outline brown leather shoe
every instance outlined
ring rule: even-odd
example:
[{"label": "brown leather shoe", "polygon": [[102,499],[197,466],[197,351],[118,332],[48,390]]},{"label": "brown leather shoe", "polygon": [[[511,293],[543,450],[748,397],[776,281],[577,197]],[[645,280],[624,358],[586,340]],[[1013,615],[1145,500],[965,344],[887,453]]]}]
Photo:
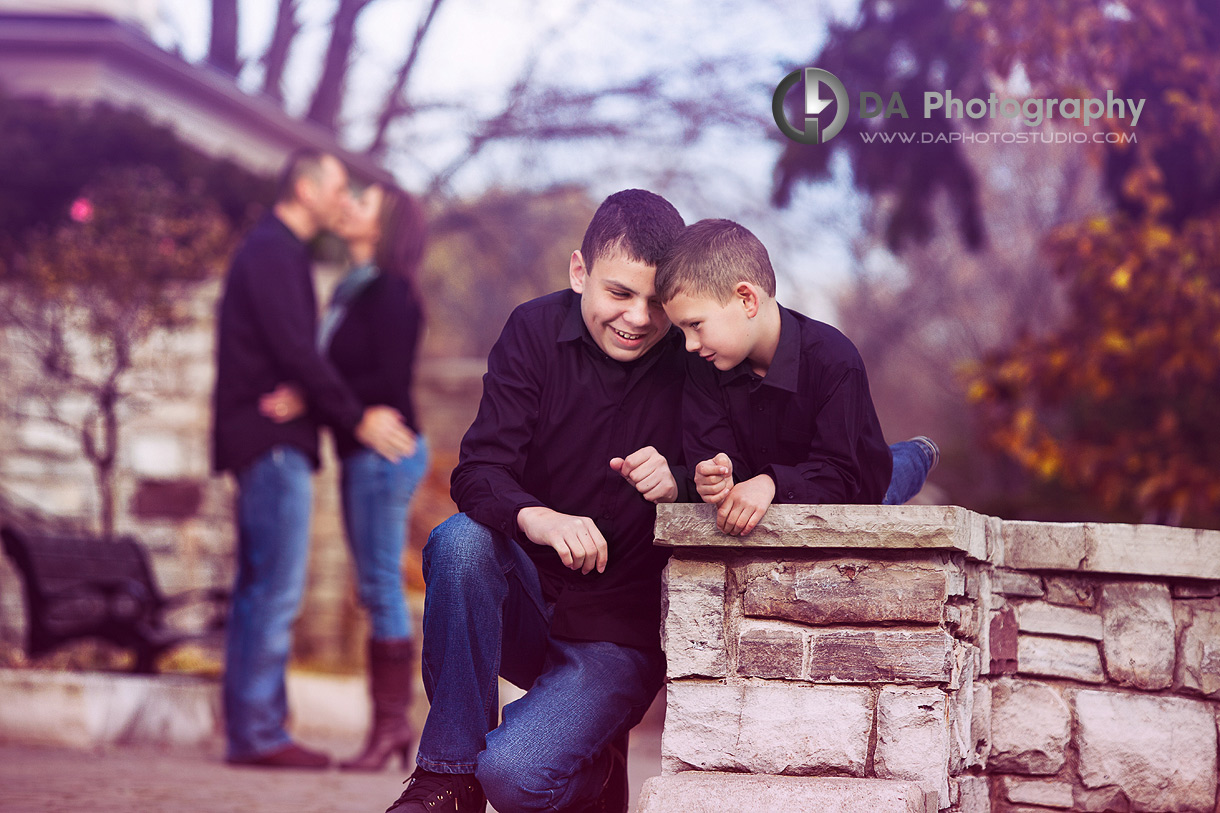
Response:
[{"label": "brown leather shoe", "polygon": [[323,753],[310,750],[294,743],[289,743],[281,748],[273,751],[251,757],[228,760],[229,764],[237,766],[270,768],[309,769],[315,770],[328,768],[330,764],[330,757]]}]

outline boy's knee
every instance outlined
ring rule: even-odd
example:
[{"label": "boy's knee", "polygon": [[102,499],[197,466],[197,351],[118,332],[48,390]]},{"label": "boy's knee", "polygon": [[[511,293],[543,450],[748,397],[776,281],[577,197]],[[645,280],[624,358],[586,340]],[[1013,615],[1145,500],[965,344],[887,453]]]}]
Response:
[{"label": "boy's knee", "polygon": [[476,775],[491,806],[497,810],[528,811],[545,811],[551,809],[554,783],[542,775],[542,766],[506,749],[496,748],[489,740],[487,750],[480,753]]},{"label": "boy's knee", "polygon": [[462,513],[451,517],[431,532],[422,552],[425,581],[431,581],[434,576],[452,581],[460,581],[467,577],[480,578],[487,567],[495,565],[494,539],[491,531]]}]

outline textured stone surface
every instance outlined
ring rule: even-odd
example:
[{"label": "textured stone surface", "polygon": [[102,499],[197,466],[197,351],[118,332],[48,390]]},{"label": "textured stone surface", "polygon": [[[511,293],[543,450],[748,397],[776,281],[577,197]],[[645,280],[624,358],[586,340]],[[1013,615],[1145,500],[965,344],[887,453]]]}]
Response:
[{"label": "textured stone surface", "polygon": [[949,751],[949,733],[947,721],[947,698],[941,690],[887,686],[882,688],[877,701],[877,737],[873,768],[879,778],[916,780],[937,791],[940,808],[949,807],[948,769]]},{"label": "textured stone surface", "polygon": [[663,574],[663,593],[668,603],[662,626],[662,642],[666,651],[668,676],[674,678],[696,675],[718,677],[727,674],[727,663],[724,626],[726,568],[722,563],[693,561],[672,557]]},{"label": "textured stone surface", "polygon": [[1023,675],[1066,678],[1085,682],[1098,683],[1105,682],[1098,646],[1094,641],[1023,634],[1019,636],[1018,645],[1019,672]]},{"label": "textured stone surface", "polygon": [[1005,521],[1003,525],[1005,566],[1013,568],[1031,570],[1056,570],[1220,580],[1220,557],[1214,552],[1220,548],[1220,531],[1174,528],[1164,526],[1085,523],[1050,523]]},{"label": "textured stone surface", "polygon": [[950,693],[949,719],[950,741],[950,764],[952,773],[960,773],[963,769],[977,765],[977,750],[973,738],[972,725],[975,694],[974,674],[968,671],[963,677],[960,685],[957,690]]},{"label": "textured stone surface", "polygon": [[972,764],[986,769],[991,745],[992,684],[987,682],[975,682],[973,689],[973,696],[970,725],[970,735],[975,753]]},{"label": "textured stone surface", "polygon": [[1190,581],[1177,583],[1172,586],[1172,594],[1174,598],[1192,599],[1199,598],[1211,598],[1220,596],[1220,581]]},{"label": "textured stone surface", "polygon": [[963,776],[950,781],[958,786],[956,809],[957,813],[991,813],[989,782],[985,777],[977,776]]},{"label": "textured stone surface", "polygon": [[1005,607],[992,614],[988,626],[988,674],[1015,674],[1018,669],[1018,632],[1015,611],[1012,607]]},{"label": "textured stone surface", "polygon": [[1113,681],[1143,689],[1160,689],[1172,685],[1175,659],[1175,625],[1170,594],[1167,585],[1153,582],[1122,582],[1103,585],[1100,601],[1104,626],[1104,649],[1107,676]]},{"label": "textured stone surface", "polygon": [[804,630],[780,623],[747,623],[742,628],[738,642],[738,674],[745,676],[767,678],[800,679],[804,674],[805,636]]},{"label": "textured stone surface", "polygon": [[1005,775],[1002,779],[1002,786],[1007,800],[1014,803],[1035,805],[1061,809],[1071,809],[1074,804],[1072,783],[1055,780],[1027,779]]},{"label": "textured stone surface", "polygon": [[808,624],[888,622],[901,621],[929,624],[939,624],[949,589],[948,578],[950,569],[960,576],[959,568],[949,563],[929,562],[886,562],[855,558],[839,558],[816,562],[787,562],[750,564],[739,579],[744,586],[743,607],[746,615],[790,620]]},{"label": "textured stone surface", "polygon": [[910,681],[948,682],[952,674],[952,657],[953,639],[942,630],[894,629],[887,628],[861,629],[826,628],[810,630],[809,678],[816,681],[835,682],[877,682]]},{"label": "textured stone surface", "polygon": [[1174,686],[1196,690],[1213,697],[1220,694],[1220,598],[1200,601],[1177,601],[1174,605],[1174,612],[1178,633],[1179,647],[1174,680]]},{"label": "textured stone surface", "polygon": [[1041,775],[1057,773],[1064,763],[1071,729],[1071,709],[1055,687],[1035,682],[1004,679],[992,683],[990,725],[991,747],[988,770]]},{"label": "textured stone surface", "polygon": [[1134,811],[1174,811],[1178,813],[1213,813],[1216,804],[1217,776],[1217,737],[1214,710],[1208,702],[1172,697],[1157,697],[1114,692],[1080,691],[1076,698],[1080,779],[1089,789],[1115,785],[1129,797]]},{"label": "textured stone surface", "polygon": [[687,772],[651,778],[644,783],[638,809],[639,813],[772,813],[779,811],[790,813],[937,813],[936,794],[925,792],[916,782],[829,777],[757,776],[710,772]]},{"label": "textured stone surface", "polygon": [[763,520],[747,537],[736,537],[723,534],[714,527],[714,507],[704,504],[673,504],[658,505],[655,533],[656,544],[670,547],[797,548],[933,549],[962,551],[980,560],[986,559],[986,517],[956,506],[804,505],[772,505]]},{"label": "textured stone surface", "polygon": [[1051,603],[1065,606],[1083,608],[1095,608],[1097,601],[1097,592],[1098,584],[1094,581],[1086,578],[1071,576],[1060,576],[1046,578],[1046,600]]},{"label": "textured stone surface", "polygon": [[1044,602],[1028,602],[1017,606],[1018,629],[1023,633],[1031,633],[1067,637],[1074,637],[1100,641],[1103,636],[1102,616],[1087,610],[1061,606]]},{"label": "textured stone surface", "polygon": [[863,775],[873,717],[873,695],[868,688],[840,686],[813,686],[798,684],[760,684],[732,685],[680,681],[669,684],[665,725],[662,742],[662,766],[669,773],[688,769],[742,771],[769,774],[809,774],[835,772],[858,776]]},{"label": "textured stone surface", "polygon": [[1040,577],[1036,574],[1001,568],[996,568],[993,574],[993,590],[997,593],[1009,596],[1020,597],[1042,597],[1045,591]]}]

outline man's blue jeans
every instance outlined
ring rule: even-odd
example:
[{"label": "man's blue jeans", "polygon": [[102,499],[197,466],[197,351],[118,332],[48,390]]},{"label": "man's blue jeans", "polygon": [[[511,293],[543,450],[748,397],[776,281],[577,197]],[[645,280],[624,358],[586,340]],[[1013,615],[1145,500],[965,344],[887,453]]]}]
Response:
[{"label": "man's blue jeans", "polygon": [[416,453],[395,463],[370,450],[362,450],[343,458],[341,468],[341,493],[347,540],[355,563],[359,599],[369,614],[374,640],[409,639],[412,634],[409,611],[403,589],[401,562],[407,535],[408,508],[411,498],[427,469],[428,447],[424,436],[418,436]]},{"label": "man's blue jeans", "polygon": [[312,485],[310,463],[304,452],[283,444],[272,449],[237,474],[238,563],[227,632],[223,693],[228,759],[242,760],[268,753],[291,742],[284,728],[287,712],[285,670],[291,647],[291,627],[296,617],[306,581]]},{"label": "man's blue jeans", "polygon": [[[431,706],[418,751],[417,762],[424,769],[442,773],[475,773],[492,805],[500,811],[558,811],[596,797],[605,781],[605,748],[640,721],[661,685],[664,673],[663,653],[608,643],[561,640],[548,635],[552,609],[543,599],[535,566],[514,541],[459,513],[433,531],[423,552],[427,590],[424,616],[423,675]],[[503,724],[498,723],[497,674],[528,691],[523,698],[505,707]]]},{"label": "man's blue jeans", "polygon": [[923,444],[912,440],[892,444],[890,448],[893,458],[893,471],[890,484],[882,504],[887,505],[897,505],[904,504],[921,491],[933,464],[933,457],[930,449]]}]

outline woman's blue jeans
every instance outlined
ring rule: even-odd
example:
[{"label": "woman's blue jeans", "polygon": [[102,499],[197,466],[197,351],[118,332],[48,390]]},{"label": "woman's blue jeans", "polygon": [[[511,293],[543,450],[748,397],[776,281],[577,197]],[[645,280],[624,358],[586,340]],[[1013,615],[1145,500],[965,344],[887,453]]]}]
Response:
[{"label": "woman's blue jeans", "polygon": [[401,564],[408,533],[408,512],[410,500],[426,472],[429,458],[428,444],[424,436],[418,436],[416,453],[395,463],[370,450],[361,450],[341,460],[341,488],[343,513],[347,539],[355,564],[359,599],[369,614],[374,640],[409,639],[412,635],[409,610],[404,595]]},{"label": "woman's blue jeans", "polygon": [[[459,513],[433,531],[423,552],[427,594],[424,614],[423,675],[431,706],[418,751],[419,766],[440,773],[475,773],[494,808],[509,811],[559,811],[596,797],[606,776],[603,752],[640,721],[662,684],[665,660],[660,650],[646,650],[604,642],[562,640],[549,635],[552,608],[543,599],[535,567],[517,543]],[[505,707],[503,723],[498,720],[498,675],[527,690],[525,696]]]},{"label": "woman's blue jeans", "polygon": [[237,474],[237,573],[227,629],[223,694],[228,759],[242,760],[271,752],[291,742],[284,728],[287,712],[285,671],[291,648],[291,631],[306,583],[312,489],[310,461],[302,451],[283,444],[272,449]]}]

